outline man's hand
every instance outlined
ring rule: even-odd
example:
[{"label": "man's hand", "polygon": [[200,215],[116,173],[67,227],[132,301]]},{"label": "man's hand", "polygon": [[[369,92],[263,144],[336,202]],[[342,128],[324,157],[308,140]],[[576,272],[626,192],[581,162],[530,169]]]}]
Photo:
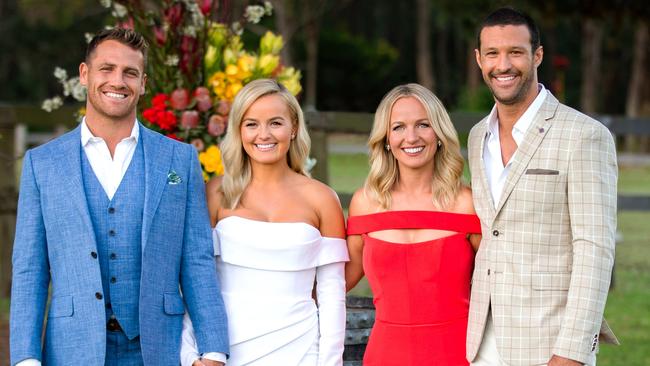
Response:
[{"label": "man's hand", "polygon": [[576,361],[570,359],[555,355],[553,355],[547,366],[580,366],[584,365],[580,362]]},{"label": "man's hand", "polygon": [[194,361],[192,365],[193,366],[224,366],[225,364],[221,362],[217,361],[210,360],[206,359],[199,359],[195,361]]}]

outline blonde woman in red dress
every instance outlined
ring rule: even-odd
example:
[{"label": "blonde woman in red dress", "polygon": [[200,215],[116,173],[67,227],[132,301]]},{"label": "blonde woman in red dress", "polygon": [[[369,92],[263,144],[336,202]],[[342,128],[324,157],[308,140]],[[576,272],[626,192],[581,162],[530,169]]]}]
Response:
[{"label": "blonde woman in red dress", "polygon": [[364,366],[469,365],[465,359],[465,346],[471,277],[475,253],[480,241],[480,225],[472,204],[471,190],[462,184],[463,161],[456,132],[444,107],[431,91],[417,84],[408,84],[394,88],[382,100],[377,110],[369,142],[371,170],[364,186],[354,194],[349,210],[348,229],[348,246],[351,261],[346,264],[347,289],[354,287],[365,274],[372,290],[376,309],[376,319],[364,357]]}]

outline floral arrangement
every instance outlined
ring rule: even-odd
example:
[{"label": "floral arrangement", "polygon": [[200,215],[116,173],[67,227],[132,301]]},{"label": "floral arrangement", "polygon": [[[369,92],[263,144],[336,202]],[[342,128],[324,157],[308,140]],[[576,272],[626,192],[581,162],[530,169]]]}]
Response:
[{"label": "floral arrangement", "polygon": [[[210,0],[165,0],[154,2],[145,2],[133,0],[99,0],[104,7],[111,8],[119,27],[134,28],[145,37],[150,45],[148,66],[146,71],[148,76],[147,94],[141,100],[141,121],[149,127],[162,133],[171,138],[190,143],[198,150],[205,180],[214,175],[224,174],[221,155],[218,145],[226,130],[231,103],[237,93],[246,83],[259,78],[275,78],[296,96],[301,90],[300,80],[301,72],[291,67],[282,66],[279,54],[283,46],[283,38],[268,31],[260,39],[258,49],[254,51],[246,50],[241,38],[246,23],[258,23],[262,17],[272,13],[272,7],[269,1],[259,5],[249,5],[240,20],[227,24],[224,20],[218,20],[219,12],[228,13],[227,3]],[[85,91],[78,83],[78,78],[68,79],[66,71],[57,67],[55,76],[63,86],[63,94],[81,101],[85,100]],[[58,96],[43,102],[42,109],[53,110],[62,104],[62,98]],[[93,36],[85,35],[88,40]]]}]

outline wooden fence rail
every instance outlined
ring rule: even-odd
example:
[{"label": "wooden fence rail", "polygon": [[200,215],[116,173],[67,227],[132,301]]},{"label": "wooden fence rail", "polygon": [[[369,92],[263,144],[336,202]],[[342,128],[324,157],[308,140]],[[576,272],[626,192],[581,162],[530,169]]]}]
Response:
[{"label": "wooden fence rail", "polygon": [[[371,131],[374,115],[370,113],[336,112],[322,112],[309,110],[304,113],[309,125],[312,141],[312,154],[317,160],[317,164],[311,172],[314,177],[324,182],[329,182],[328,151],[328,133],[346,133],[368,135]],[[610,116],[605,115],[594,117],[605,125],[615,137],[629,135],[644,136],[650,136],[650,119],[630,118],[619,116]],[[462,140],[466,140],[471,128],[487,114],[483,113],[459,112],[451,112],[450,117]],[[650,211],[650,196],[634,195],[622,195],[618,197],[618,210],[633,210]],[[338,192],[343,207],[349,206],[351,194],[346,192]]]}]

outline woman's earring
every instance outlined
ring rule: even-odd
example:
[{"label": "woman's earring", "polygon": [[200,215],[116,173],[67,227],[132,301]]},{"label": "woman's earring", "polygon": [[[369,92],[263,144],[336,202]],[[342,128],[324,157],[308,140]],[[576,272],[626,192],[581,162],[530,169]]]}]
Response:
[{"label": "woman's earring", "polygon": [[386,151],[390,151],[391,149],[390,150],[390,146],[391,145],[387,144],[385,146]]},{"label": "woman's earring", "polygon": [[294,140],[296,136],[297,135],[293,134],[291,136],[291,140]]},{"label": "woman's earring", "polygon": [[440,147],[442,147],[442,143],[439,139],[437,142],[437,146]]}]

